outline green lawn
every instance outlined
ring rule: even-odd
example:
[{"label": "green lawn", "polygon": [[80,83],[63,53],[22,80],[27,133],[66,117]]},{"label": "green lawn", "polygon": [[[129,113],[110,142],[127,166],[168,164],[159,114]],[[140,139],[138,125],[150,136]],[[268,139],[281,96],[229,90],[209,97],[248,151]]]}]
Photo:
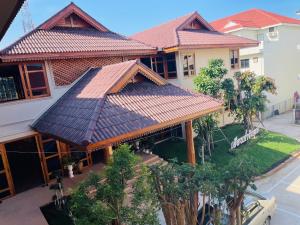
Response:
[{"label": "green lawn", "polygon": [[[300,149],[300,143],[295,140],[284,135],[268,131],[261,131],[257,137],[240,146],[236,150],[237,154],[247,154],[253,157],[259,166],[259,172],[262,174],[269,170],[287,158],[293,152]],[[176,139],[174,140],[170,140],[159,144],[155,146],[153,153],[158,155],[167,160],[176,158],[180,162],[187,162],[186,149],[186,143],[182,140]],[[214,134],[215,148],[212,154],[211,162],[216,164],[216,166],[221,168],[229,162],[235,155],[235,154],[228,152],[230,145],[224,138],[220,131],[215,131]],[[222,131],[231,143],[235,136],[239,137],[243,135],[244,131],[241,125],[230,125],[223,128]],[[196,140],[195,146],[197,154],[197,161],[200,162],[199,155],[199,148]]]}]

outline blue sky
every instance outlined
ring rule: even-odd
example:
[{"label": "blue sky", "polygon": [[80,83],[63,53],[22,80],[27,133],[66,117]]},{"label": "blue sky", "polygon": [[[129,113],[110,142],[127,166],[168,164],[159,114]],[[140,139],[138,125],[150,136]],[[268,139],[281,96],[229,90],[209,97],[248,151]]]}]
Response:
[{"label": "blue sky", "polygon": [[[121,34],[128,35],[138,32],[169,20],[186,14],[194,11],[198,11],[209,22],[238,12],[253,8],[259,8],[292,17],[297,18],[296,11],[300,9],[300,0],[74,0],[72,1],[101,23],[110,29]],[[29,8],[35,27],[71,2],[68,0],[29,0]],[[20,37],[24,34],[22,27],[22,16],[18,14],[5,36],[0,43],[0,50]]]}]

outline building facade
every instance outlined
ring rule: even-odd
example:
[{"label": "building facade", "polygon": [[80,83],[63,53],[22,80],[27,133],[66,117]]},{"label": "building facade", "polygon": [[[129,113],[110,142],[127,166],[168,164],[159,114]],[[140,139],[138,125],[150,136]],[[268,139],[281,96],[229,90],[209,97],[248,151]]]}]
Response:
[{"label": "building facade", "polygon": [[258,75],[265,75],[274,79],[277,87],[277,95],[268,95],[269,102],[269,113],[275,110],[282,112],[285,110],[289,110],[292,106],[292,100],[295,92],[300,92],[300,80],[299,76],[300,72],[300,66],[298,62],[300,55],[299,47],[300,33],[300,20],[283,16],[262,10],[257,9],[253,9],[212,22],[211,25],[217,30],[239,36],[257,40],[260,44],[256,47],[246,48],[240,50],[240,64],[241,70],[250,70],[254,72]]}]

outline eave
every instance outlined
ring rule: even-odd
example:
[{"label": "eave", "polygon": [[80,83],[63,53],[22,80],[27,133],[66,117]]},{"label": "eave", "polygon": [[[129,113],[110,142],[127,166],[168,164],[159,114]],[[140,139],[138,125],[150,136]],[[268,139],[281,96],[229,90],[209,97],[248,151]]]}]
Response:
[{"label": "eave", "polygon": [[129,56],[134,56],[153,55],[157,54],[157,50],[156,49],[150,50],[152,49],[149,49],[145,50],[126,50],[110,51],[88,52],[74,52],[52,53],[44,53],[26,54],[4,55],[0,56],[1,61],[4,62],[9,62],[30,61],[42,60],[57,59],[64,59],[79,58],[100,57],[109,57],[118,56],[122,57]]},{"label": "eave", "polygon": [[90,144],[86,146],[86,150],[90,151],[101,148],[111,145],[113,145],[126,141],[153,133],[166,128],[177,125],[181,123],[201,117],[209,114],[223,110],[223,105],[207,110],[204,110],[187,116],[181,117],[176,118],[176,119],[161,123],[157,124],[138,130],[125,134],[108,139],[95,143]]}]

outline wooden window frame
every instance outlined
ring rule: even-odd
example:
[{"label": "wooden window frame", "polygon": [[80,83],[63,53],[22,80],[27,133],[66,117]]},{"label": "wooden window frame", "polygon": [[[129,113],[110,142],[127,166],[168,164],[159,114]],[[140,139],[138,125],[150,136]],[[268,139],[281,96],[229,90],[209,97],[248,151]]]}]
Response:
[{"label": "wooden window frame", "polygon": [[[230,49],[230,63],[231,69],[238,69],[240,68],[239,63],[240,60],[239,49]],[[237,56],[235,56],[234,52],[237,52]],[[232,63],[232,58],[234,62],[233,65]],[[236,61],[238,62],[235,63],[235,61]],[[232,57],[233,54],[233,59]]]},{"label": "wooden window frame", "polygon": [[[49,85],[46,71],[44,63],[38,62],[31,62],[29,63],[25,63],[19,64],[19,72],[20,72],[23,89],[24,91],[25,99],[36,99],[50,96],[51,95]],[[36,88],[32,88],[31,87],[29,75],[32,73],[36,73],[39,72],[43,73],[43,77],[45,82],[45,86]],[[42,65],[42,69],[40,70],[32,70],[28,71],[27,66],[33,64],[40,64]],[[33,95],[33,91],[34,89],[37,90],[44,89],[46,90],[46,94],[35,96]]]},{"label": "wooden window frame", "polygon": [[[183,74],[184,77],[189,77],[194,76],[196,75],[195,62],[195,54],[193,53],[189,53],[191,54],[183,54],[183,60],[182,64]],[[189,63],[188,58],[187,59],[187,70],[184,69],[185,59],[185,57],[190,57],[188,56],[192,56],[193,58],[193,67],[195,68],[191,69],[188,67],[190,67]],[[189,74],[185,75],[185,73],[186,72]]]},{"label": "wooden window frame", "polygon": [[[43,139],[41,134],[40,136],[39,134],[38,138],[40,145],[41,152],[41,156],[43,163],[42,162],[44,169],[44,175],[46,178],[46,182],[48,182],[56,178],[51,178],[51,174],[52,176],[53,172],[49,172],[49,170],[47,164],[47,160],[50,159],[57,157],[59,157],[58,158],[60,162],[61,168],[61,172],[63,171],[62,162],[62,156],[61,152],[60,145],[59,141],[56,140],[50,137],[46,138],[48,139]],[[57,153],[47,156],[45,155],[44,146],[45,142],[46,143],[52,141],[56,141]]]}]

